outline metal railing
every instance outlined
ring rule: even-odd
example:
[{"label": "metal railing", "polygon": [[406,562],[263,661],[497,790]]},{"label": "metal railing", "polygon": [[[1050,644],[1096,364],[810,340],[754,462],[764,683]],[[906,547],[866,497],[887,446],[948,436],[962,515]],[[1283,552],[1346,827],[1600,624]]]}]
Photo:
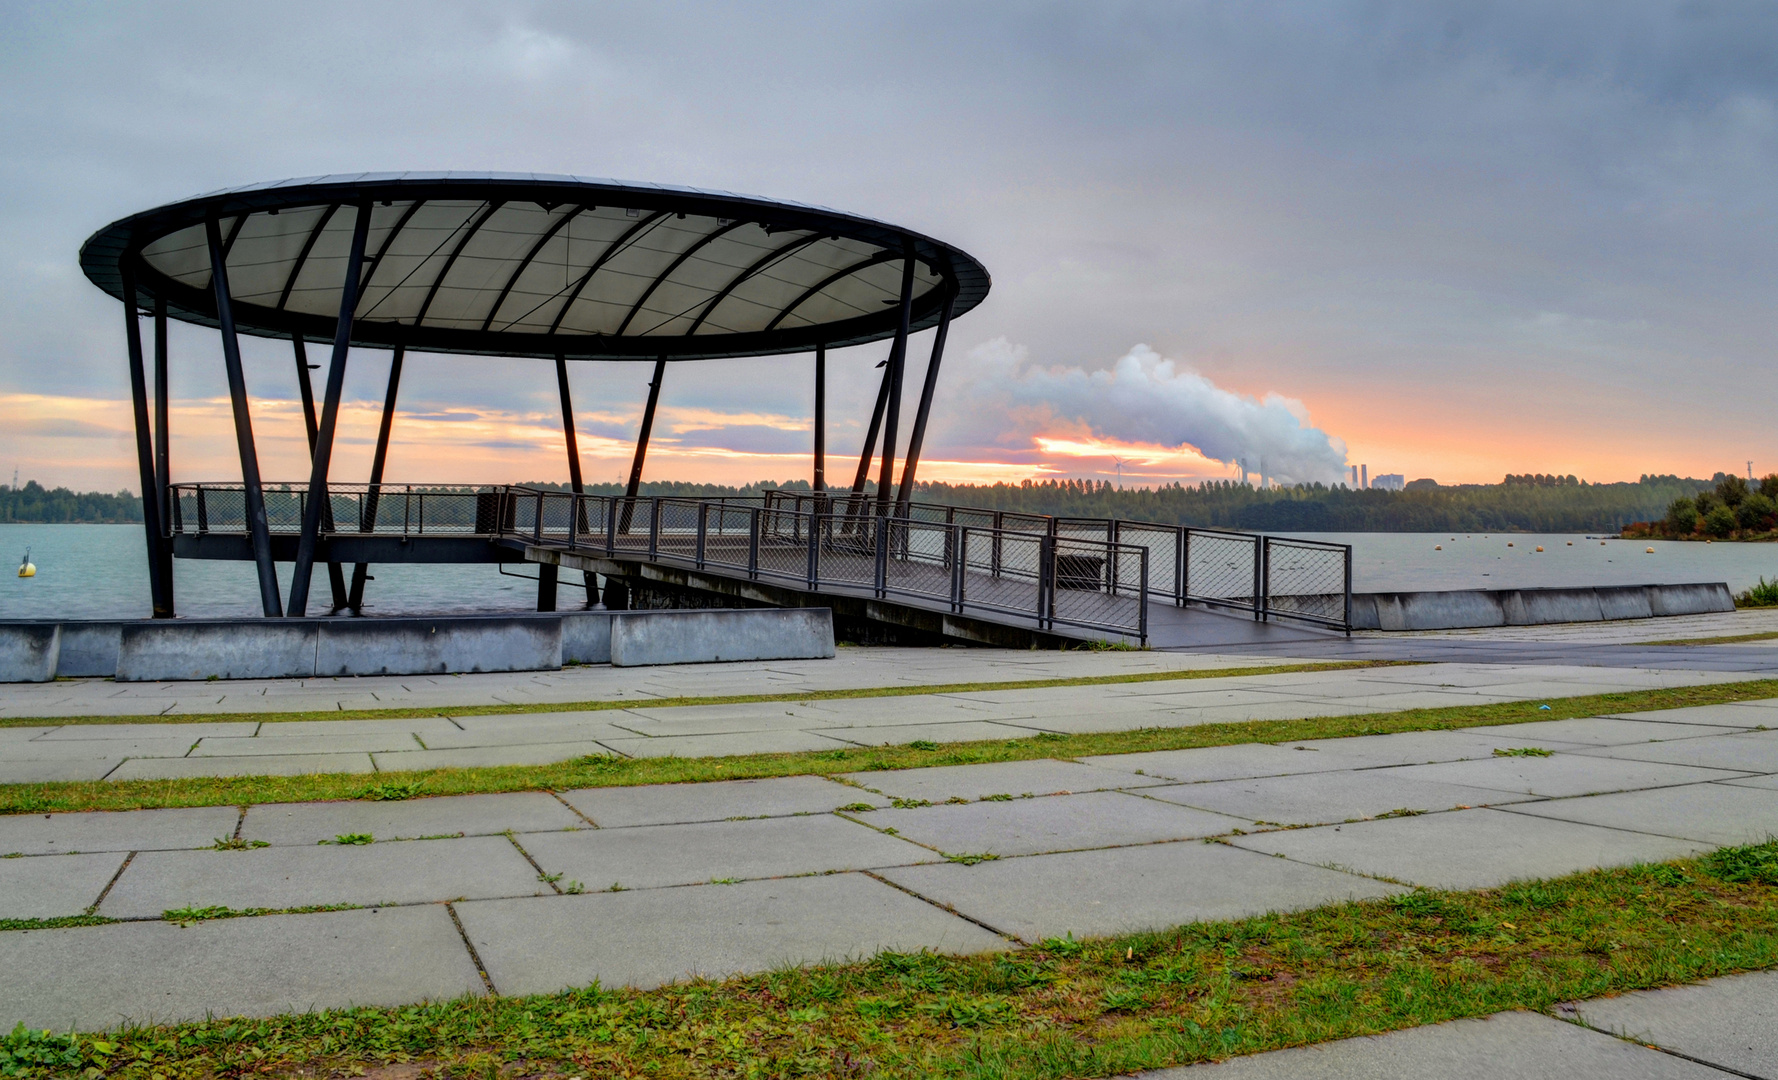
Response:
[{"label": "metal railing", "polygon": [[[1063,626],[1147,639],[1147,602],[1164,599],[1250,613],[1257,620],[1284,618],[1351,630],[1351,548],[1346,545],[1233,531],[1113,519],[1066,518],[920,502],[882,516],[872,495],[768,490],[759,496],[699,497],[583,495],[521,486],[488,486],[330,484],[327,532],[462,536],[515,539],[613,555],[628,554],[797,584],[813,592],[828,587],[944,602],[953,613],[972,611],[1033,618],[1041,628]],[[246,533],[244,489],[236,484],[173,484],[169,528],[176,533]],[[307,498],[307,485],[281,484],[265,488],[268,527],[275,533],[297,533]]]}]

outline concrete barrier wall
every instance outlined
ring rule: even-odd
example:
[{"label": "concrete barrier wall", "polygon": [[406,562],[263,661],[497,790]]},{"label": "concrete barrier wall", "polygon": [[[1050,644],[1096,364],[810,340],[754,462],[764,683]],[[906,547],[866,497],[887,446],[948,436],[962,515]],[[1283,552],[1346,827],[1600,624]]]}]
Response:
[{"label": "concrete barrier wall", "polygon": [[724,661],[829,658],[835,655],[832,614],[827,608],[760,608],[676,610],[619,613],[611,622],[610,661],[615,667]]},{"label": "concrete barrier wall", "polygon": [[197,619],[57,623],[49,620],[0,623],[0,682],[45,681],[56,676],[113,677],[121,681],[165,681],[557,670],[565,664],[621,663],[626,666],[719,661],[832,657],[835,645],[829,609],[712,609],[708,610],[615,612],[600,611],[427,618]]},{"label": "concrete barrier wall", "polygon": [[1430,630],[1600,621],[1734,611],[1733,598],[1725,582],[1694,584],[1503,590],[1466,590],[1355,594],[1353,598],[1353,624],[1356,629],[1405,630]]},{"label": "concrete barrier wall", "polygon": [[16,623],[0,626],[0,682],[47,682],[55,678],[61,647],[61,627],[54,623]]},{"label": "concrete barrier wall", "polygon": [[322,677],[398,674],[496,672],[560,669],[562,665],[563,618],[520,616],[503,617],[471,617],[420,619],[345,619],[320,622],[312,674]]}]

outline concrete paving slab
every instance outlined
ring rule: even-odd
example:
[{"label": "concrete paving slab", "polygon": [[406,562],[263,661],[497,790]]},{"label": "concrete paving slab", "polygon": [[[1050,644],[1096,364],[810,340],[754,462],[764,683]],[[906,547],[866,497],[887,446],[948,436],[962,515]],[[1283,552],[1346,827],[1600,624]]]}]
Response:
[{"label": "concrete paving slab", "polygon": [[[942,695],[911,695],[887,697],[827,699],[798,704],[795,708],[796,714],[826,722],[821,726],[890,725],[958,720],[1021,719],[1032,715],[1032,709],[1024,706],[972,700],[964,696]],[[1062,688],[1052,688],[1047,692],[1056,695]],[[1063,703],[1050,702],[1051,708]]]},{"label": "concrete paving slab", "polygon": [[258,721],[229,722],[158,723],[152,722],[108,724],[75,724],[60,726],[41,737],[41,741],[70,741],[167,738],[184,739],[187,746],[203,737],[250,736],[261,726]]},{"label": "concrete paving slab", "polygon": [[532,834],[519,841],[545,871],[585,885],[588,890],[604,890],[616,883],[630,889],[706,883],[717,879],[752,879],[910,864],[940,857],[926,849],[829,814],[814,816]]},{"label": "concrete paving slab", "polygon": [[[1320,702],[1308,700],[1275,700],[1270,702],[1185,709],[1160,709],[1138,727],[1169,727],[1194,726],[1203,724],[1296,719],[1367,714],[1378,710],[1367,706],[1335,702]],[[1081,731],[1087,730],[1075,725],[1056,730]],[[1120,730],[1115,728],[1097,727],[1090,730]]]},{"label": "concrete paving slab", "polygon": [[1338,867],[1360,873],[1437,888],[1472,889],[1492,887],[1517,879],[1553,877],[1588,869],[1689,857],[1708,845],[1485,809],[1470,810],[1249,835],[1227,841],[1248,850],[1281,855],[1312,865]]},{"label": "concrete paving slab", "polygon": [[442,768],[471,768],[512,765],[547,765],[589,756],[610,757],[612,752],[603,742],[589,741],[559,742],[471,747],[452,749],[407,750],[372,754],[380,772],[406,772]]},{"label": "concrete paving slab", "polygon": [[637,733],[603,720],[552,721],[548,723],[530,723],[520,718],[499,726],[487,725],[475,727],[466,731],[428,732],[420,738],[427,749],[439,750],[495,746],[593,741],[610,737],[624,738],[633,737]]},{"label": "concrete paving slab", "polygon": [[1677,723],[1659,723],[1603,717],[1594,717],[1465,728],[1463,732],[1516,740],[1546,739],[1573,745],[1612,746],[1735,733],[1738,729],[1724,726]]},{"label": "concrete paving slab", "polygon": [[1778,791],[1711,783],[1528,803],[1512,807],[1515,811],[1536,816],[1688,839],[1721,846],[1764,842],[1778,834]]},{"label": "concrete paving slab", "polygon": [[29,741],[54,730],[56,726],[29,727],[19,726],[0,727],[0,749],[14,742]]},{"label": "concrete paving slab", "polygon": [[1767,971],[1721,978],[1697,984],[1579,1002],[1561,1009],[1561,1014],[1576,1017],[1590,1027],[1640,1043],[1653,1044],[1744,1075],[1778,1080],[1778,972]]},{"label": "concrete paving slab", "polygon": [[850,873],[723,885],[520,900],[474,901],[457,907],[465,929],[500,994],[546,993],[584,985],[651,987],[695,976],[717,978],[793,965],[863,959],[882,951],[934,950],[954,955],[1008,949],[1011,943],[967,921],[863,875]]},{"label": "concrete paving slab", "polygon": [[256,738],[307,738],[342,735],[363,736],[417,734],[424,738],[430,735],[460,732],[461,728],[450,720],[442,717],[416,717],[396,719],[364,719],[266,722],[259,727]]},{"label": "concrete paving slab", "polygon": [[1556,798],[1704,782],[1733,777],[1723,771],[1557,752],[1548,757],[1504,757],[1376,770],[1398,777],[1464,785],[1507,792]]},{"label": "concrete paving slab", "polygon": [[1214,844],[1184,842],[1005,859],[968,866],[947,863],[878,871],[885,879],[1030,943],[1062,935],[1093,936],[1168,928],[1191,922],[1234,918],[1404,892],[1403,887]]},{"label": "concrete paving slab", "polygon": [[0,859],[0,919],[52,918],[84,914],[98,899],[127,856],[123,853],[106,853],[32,856]]},{"label": "concrete paving slab", "polygon": [[828,726],[799,702],[759,702],[748,703],[669,707],[637,707],[607,714],[607,718],[621,722],[670,723],[680,729],[674,733],[691,735],[743,731],[774,730],[789,727]]},{"label": "concrete paving slab", "polygon": [[0,1024],[59,1030],[103,1031],[129,1022],[160,1023],[238,1015],[265,1016],[355,1005],[399,1005],[486,992],[444,905],[427,906],[214,920],[186,926],[159,922],[131,923],[0,934],[0,969],[10,974],[0,981]]},{"label": "concrete paving slab", "polygon": [[1019,726],[1011,722],[975,721],[953,721],[955,722],[908,725],[891,725],[812,729],[821,735],[862,746],[901,746],[920,740],[944,743],[1015,740],[1033,737],[1043,732],[1036,728]]},{"label": "concrete paving slab", "polygon": [[1511,1012],[1370,1036],[1265,1053],[1226,1061],[1138,1074],[1145,1080],[1407,1080],[1434,1076],[1442,1080],[1496,1080],[1502,1076],[1523,1080],[1725,1080],[1725,1073],[1536,1013]]},{"label": "concrete paving slab", "polygon": [[1744,734],[1681,740],[1674,742],[1605,748],[1589,751],[1593,755],[1613,758],[1761,774],[1778,773],[1778,732],[1752,732]]},{"label": "concrete paving slab", "polygon": [[1411,814],[1520,801],[1531,797],[1482,788],[1420,780],[1391,775],[1395,770],[1362,770],[1222,781],[1142,789],[1143,796],[1224,814],[1263,826],[1301,826],[1362,820],[1402,811]]},{"label": "concrete paving slab", "polygon": [[996,794],[1035,795],[1147,786],[1166,782],[1160,778],[1141,777],[1127,771],[1099,768],[1093,765],[1049,759],[1027,761],[852,773],[844,779],[894,798],[926,800],[937,804],[953,797],[973,800]]},{"label": "concrete paving slab", "polygon": [[[1495,749],[1525,746],[1526,742],[1512,737],[1473,733],[1465,730],[1411,732],[1308,741],[1298,744],[1343,759],[1346,768],[1376,767],[1491,758]],[[1549,749],[1565,749],[1570,745],[1543,739]]]},{"label": "concrete paving slab", "polygon": [[168,757],[183,757],[199,740],[194,738],[171,738],[35,741],[10,744],[0,748],[0,756],[9,761],[53,761],[103,758],[118,759],[137,756]]},{"label": "concrete paving slab", "polygon": [[277,846],[314,845],[343,834],[370,833],[380,841],[458,835],[494,835],[505,831],[526,832],[591,827],[575,813],[546,792],[507,793],[414,798],[400,801],[347,801],[256,805],[248,808],[241,831],[243,839],[264,841]]},{"label": "concrete paving slab", "polygon": [[160,916],[165,910],[222,905],[237,910],[343,904],[376,905],[553,893],[551,887],[539,881],[536,869],[503,837],[473,837],[349,846],[272,847],[245,851],[146,852],[137,856],[106,897],[100,913],[119,918]]},{"label": "concrete paving slab", "polygon": [[1303,745],[1246,743],[1217,747],[1086,757],[1079,759],[1082,763],[1178,782],[1200,782],[1336,770],[1350,767],[1350,763],[1334,754]]},{"label": "concrete paving slab", "polygon": [[580,789],[561,793],[564,800],[603,828],[829,813],[841,806],[859,803],[886,807],[889,799],[821,777],[797,776],[772,779]]},{"label": "concrete paving slab", "polygon": [[871,825],[895,828],[905,838],[949,854],[990,854],[1008,856],[1149,843],[1219,835],[1245,825],[1246,821],[1121,792],[1097,792],[886,811],[871,816]]},{"label": "concrete paving slab", "polygon": [[385,733],[348,733],[272,738],[260,736],[248,738],[205,738],[189,751],[191,757],[250,756],[293,754],[324,754],[422,749],[423,745],[409,732],[396,731]]},{"label": "concrete paving slab", "polygon": [[84,781],[104,779],[122,764],[122,760],[115,757],[57,761],[29,761],[19,762],[0,760],[0,784],[15,784],[69,781]]},{"label": "concrete paving slab", "polygon": [[1778,706],[1766,703],[1727,703],[1723,704],[1637,712],[1613,712],[1608,715],[1617,718],[1659,723],[1678,723],[1712,725],[1752,729],[1761,726],[1778,727]]},{"label": "concrete paving slab", "polygon": [[335,754],[237,756],[193,758],[135,758],[123,762],[106,778],[115,780],[150,779],[215,776],[281,776],[329,773],[368,773],[376,771],[369,754],[362,753]]},{"label": "concrete paving slab", "polygon": [[707,757],[838,749],[849,744],[805,731],[793,730],[710,735],[647,737],[601,740],[603,744],[618,753],[632,757]]},{"label": "concrete paving slab", "polygon": [[1718,782],[1727,785],[1749,787],[1770,790],[1778,790],[1778,775],[1767,775],[1763,776],[1755,776]]},{"label": "concrete paving slab", "polygon": [[210,847],[216,838],[232,837],[241,813],[236,807],[204,807],[106,812],[43,814],[17,814],[0,816],[0,855],[19,853],[31,855],[77,852],[113,852]]}]

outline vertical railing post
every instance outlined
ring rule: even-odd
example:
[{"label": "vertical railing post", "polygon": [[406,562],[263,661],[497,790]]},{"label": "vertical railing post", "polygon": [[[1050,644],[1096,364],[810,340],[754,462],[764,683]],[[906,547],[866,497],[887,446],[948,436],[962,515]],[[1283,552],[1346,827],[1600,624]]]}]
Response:
[{"label": "vertical railing post", "polygon": [[1140,569],[1141,581],[1139,597],[1139,644],[1146,646],[1148,632],[1149,550],[1143,546],[1140,550]]},{"label": "vertical railing post", "polygon": [[749,543],[748,564],[747,568],[749,579],[756,580],[758,576],[758,571],[760,544],[761,510],[757,507],[749,508]]},{"label": "vertical railing post", "polygon": [[1352,630],[1352,547],[1344,544],[1344,629],[1346,636],[1350,637]]},{"label": "vertical railing post", "polygon": [[661,518],[661,497],[656,497],[651,500],[649,543],[649,556],[651,560],[658,559]]},{"label": "vertical railing post", "polygon": [[991,543],[990,570],[990,576],[997,580],[1001,575],[1003,556],[1003,542],[1004,514],[999,511],[994,511],[992,521],[993,534]]},{"label": "vertical railing post", "polygon": [[961,613],[963,601],[964,569],[966,563],[967,543],[967,527],[953,525],[947,531],[947,544],[949,548],[949,561],[951,573],[951,610],[955,613]]},{"label": "vertical railing post", "polygon": [[706,564],[707,524],[708,504],[700,501],[697,505],[697,516],[695,534],[695,565],[698,570],[703,570]]},{"label": "vertical railing post", "polygon": [[1191,529],[1181,526],[1178,531],[1175,547],[1176,562],[1174,575],[1175,597],[1175,606],[1184,607],[1187,598],[1189,587],[1189,554]]},{"label": "vertical railing post", "polygon": [[1259,596],[1258,618],[1262,621],[1267,621],[1269,614],[1270,569],[1271,537],[1261,537],[1261,585]]},{"label": "vertical railing post", "polygon": [[819,577],[819,542],[821,518],[818,509],[808,517],[806,571],[807,586],[810,591],[815,591]]},{"label": "vertical railing post", "polygon": [[196,488],[197,502],[198,528],[199,535],[205,535],[209,531],[207,511],[206,488],[200,485]]},{"label": "vertical railing post", "polygon": [[616,536],[618,524],[618,499],[614,498],[607,502],[606,543],[607,555],[614,554],[616,550]]},{"label": "vertical railing post", "polygon": [[888,518],[884,515],[877,515],[875,519],[874,579],[873,584],[874,594],[879,598],[886,596],[887,582],[888,548],[890,541]]}]

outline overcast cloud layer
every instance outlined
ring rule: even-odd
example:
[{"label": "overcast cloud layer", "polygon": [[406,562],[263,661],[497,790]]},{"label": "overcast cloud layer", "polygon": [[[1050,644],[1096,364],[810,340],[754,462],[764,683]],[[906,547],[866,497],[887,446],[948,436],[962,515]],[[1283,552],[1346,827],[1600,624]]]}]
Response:
[{"label": "overcast cloud layer", "polygon": [[[74,257],[84,237],[115,217],[206,190],[286,176],[371,169],[486,169],[567,172],[714,187],[819,203],[902,223],[961,245],[994,273],[993,295],[955,328],[928,458],[1047,465],[1065,475],[1110,475],[1110,458],[1045,455],[1022,420],[991,431],[1001,399],[1112,441],[1195,446],[1213,460],[1263,453],[1278,476],[1335,479],[1344,460],[1447,480],[1490,480],[1507,471],[1572,472],[1598,479],[1778,466],[1770,414],[1772,301],[1778,271],[1778,7],[1711,3],[1304,3],[703,5],[384,3],[0,4],[0,449],[46,480],[133,486],[134,467],[112,405],[126,396],[118,306],[81,278]],[[680,412],[679,446],[795,455],[810,406],[807,358],[674,366],[662,402]],[[415,358],[403,394],[416,415],[549,417],[555,388],[547,366],[515,361]],[[587,366],[573,376],[590,423],[620,453],[647,378],[639,368]],[[856,445],[884,347],[833,359],[834,452]],[[197,402],[223,393],[214,333],[175,333],[175,392]],[[255,397],[293,395],[288,351],[257,341],[247,347]],[[489,470],[522,472],[547,449],[483,423]],[[347,391],[366,404],[381,398],[382,359],[355,360]],[[224,472],[228,456],[194,447],[175,459],[175,474]],[[1013,384],[993,387],[996,339],[1026,350]],[[396,452],[411,480],[443,458]]]}]

